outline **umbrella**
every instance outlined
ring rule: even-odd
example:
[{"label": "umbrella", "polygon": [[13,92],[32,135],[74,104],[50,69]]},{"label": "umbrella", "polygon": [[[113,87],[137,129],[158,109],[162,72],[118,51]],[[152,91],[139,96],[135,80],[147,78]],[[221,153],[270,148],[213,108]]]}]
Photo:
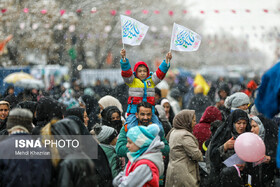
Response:
[{"label": "umbrella", "polygon": [[32,79],[22,79],[18,81],[13,85],[23,88],[28,89],[43,89],[45,86],[42,80]]},{"label": "umbrella", "polygon": [[30,74],[23,72],[14,72],[16,73],[12,73],[7,76],[4,78],[4,82],[9,83],[15,83],[20,80],[23,79],[34,79]]}]

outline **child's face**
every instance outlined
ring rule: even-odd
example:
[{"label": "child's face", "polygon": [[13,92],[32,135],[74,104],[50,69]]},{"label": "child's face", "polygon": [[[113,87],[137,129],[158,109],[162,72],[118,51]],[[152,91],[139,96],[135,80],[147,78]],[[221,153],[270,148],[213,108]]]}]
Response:
[{"label": "child's face", "polygon": [[142,80],[146,78],[148,73],[147,68],[144,66],[139,66],[136,71],[136,74],[139,79]]},{"label": "child's face", "polygon": [[126,146],[130,152],[135,152],[139,150],[140,148],[134,143],[133,142],[130,138],[127,137],[127,142]]}]

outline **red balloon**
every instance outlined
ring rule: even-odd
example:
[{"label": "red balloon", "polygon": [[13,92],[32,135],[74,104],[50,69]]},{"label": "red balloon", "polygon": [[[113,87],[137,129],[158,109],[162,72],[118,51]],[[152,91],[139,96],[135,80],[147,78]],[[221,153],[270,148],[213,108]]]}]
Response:
[{"label": "red balloon", "polygon": [[239,135],[234,144],[234,149],[239,158],[247,162],[255,162],[259,161],[264,158],[265,154],[265,149],[266,151],[265,145],[263,141],[259,136],[255,134],[250,132],[247,132],[240,135]]}]

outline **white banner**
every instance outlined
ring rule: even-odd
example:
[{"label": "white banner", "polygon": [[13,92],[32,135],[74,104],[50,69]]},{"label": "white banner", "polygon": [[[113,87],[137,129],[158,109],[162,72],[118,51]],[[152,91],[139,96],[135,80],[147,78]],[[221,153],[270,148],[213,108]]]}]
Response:
[{"label": "white banner", "polygon": [[171,40],[171,44],[170,48],[171,50],[182,51],[194,51],[198,50],[199,46],[201,42],[201,36],[198,34],[187,28],[182,26],[175,23],[174,22],[173,28]]},{"label": "white banner", "polygon": [[148,26],[134,19],[127,16],[121,15],[121,22],[122,38],[122,42],[123,44],[127,44],[133,46],[140,45],[146,34],[149,28]]}]

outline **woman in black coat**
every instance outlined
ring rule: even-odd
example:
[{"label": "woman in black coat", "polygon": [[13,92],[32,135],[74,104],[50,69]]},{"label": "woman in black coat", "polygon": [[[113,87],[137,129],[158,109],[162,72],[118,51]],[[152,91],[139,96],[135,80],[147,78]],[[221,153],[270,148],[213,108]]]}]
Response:
[{"label": "woman in black coat", "polygon": [[278,131],[277,124],[273,121],[261,115],[257,115],[259,116],[255,116],[251,117],[251,132],[257,134],[264,142],[266,149],[266,161],[263,163],[254,167],[253,167],[251,163],[248,163],[248,172],[251,176],[252,178],[252,186],[257,187],[270,187],[274,186],[274,182],[273,180],[276,173],[276,152],[278,140]]},{"label": "woman in black coat", "polygon": [[[249,119],[247,113],[242,110],[238,109],[231,113],[224,123],[219,127],[212,139],[209,150],[210,160],[210,180],[211,186],[219,187],[220,186],[242,186],[245,182],[245,176],[238,177],[238,173],[235,167],[227,167],[222,163],[235,153],[234,148],[235,139],[241,134],[245,132],[250,132],[250,126]],[[239,169],[242,170],[242,168]]]}]

